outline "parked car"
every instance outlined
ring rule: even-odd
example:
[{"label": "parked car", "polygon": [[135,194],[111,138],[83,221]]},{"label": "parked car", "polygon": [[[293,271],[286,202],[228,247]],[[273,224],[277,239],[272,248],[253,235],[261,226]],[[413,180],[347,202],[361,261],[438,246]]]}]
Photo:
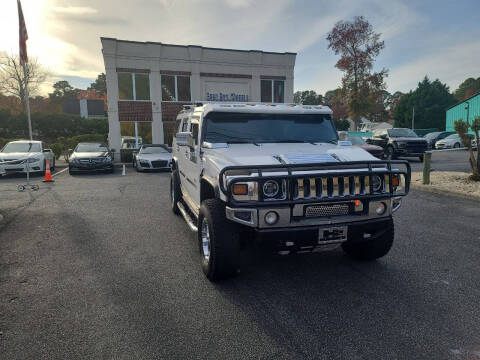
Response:
[{"label": "parked car", "polygon": [[397,157],[418,157],[422,162],[424,157],[424,153],[428,148],[427,140],[418,136],[413,130],[406,128],[395,128],[389,129],[375,131],[372,137],[365,139],[368,144],[380,146],[384,149],[386,159],[394,159]]},{"label": "parked car", "polygon": [[70,154],[69,161],[69,173],[72,174],[82,172],[107,172],[114,173],[113,155],[106,145],[101,143],[84,142],[78,144],[74,150],[69,150]]},{"label": "parked car", "polygon": [[462,141],[459,135],[455,133],[455,134],[450,135],[444,139],[436,142],[435,148],[438,149],[459,148],[463,146]]},{"label": "parked car", "polygon": [[49,160],[51,170],[55,170],[55,157],[52,151],[46,147],[42,141],[24,140],[20,140],[7,143],[0,152],[0,167],[6,172],[27,172],[27,164],[30,172],[36,172],[40,173],[45,171],[46,167],[46,161]]},{"label": "parked car", "polygon": [[449,131],[438,131],[436,132],[432,132],[425,135],[424,137],[427,141],[429,146],[429,149],[435,149],[435,145],[437,141],[441,140],[453,134],[455,134],[455,132]]},{"label": "parked car", "polygon": [[137,171],[165,169],[170,169],[172,161],[172,155],[167,146],[162,144],[143,144],[137,154],[136,152],[133,155],[133,166]]},{"label": "parked car", "polygon": [[313,106],[278,104],[273,107],[268,104],[204,103],[181,111],[177,118],[179,126],[172,145],[174,161],[172,167],[170,194],[172,212],[183,216],[191,230],[196,231],[201,266],[208,279],[215,281],[238,274],[241,247],[250,241],[268,243],[283,254],[330,250],[340,246],[351,257],[366,261],[372,261],[387,254],[394,242],[394,224],[392,216],[401,204],[401,197],[409,193],[410,167],[407,161],[394,161],[378,160],[366,151],[347,142],[340,143],[331,117],[333,111],[326,106]]},{"label": "parked car", "polygon": [[384,155],[384,151],[382,147],[375,145],[368,144],[366,141],[359,137],[353,136],[348,136],[347,135],[346,140],[351,142],[353,146],[356,146],[361,148],[365,150],[374,156],[380,159],[383,159]]}]

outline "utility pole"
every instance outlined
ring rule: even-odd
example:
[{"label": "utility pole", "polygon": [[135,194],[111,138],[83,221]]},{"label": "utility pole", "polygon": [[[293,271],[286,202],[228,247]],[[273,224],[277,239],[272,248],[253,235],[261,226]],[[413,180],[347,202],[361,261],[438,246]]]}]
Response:
[{"label": "utility pole", "polygon": [[466,117],[467,128],[468,126],[469,128],[469,104],[467,100],[465,108],[467,112]]},{"label": "utility pole", "polygon": [[415,110],[413,106],[412,111],[412,130],[414,130],[414,126]]},{"label": "utility pole", "polygon": [[29,134],[29,138],[31,141],[33,140],[32,135],[31,114],[30,113],[29,95],[28,88],[27,66],[24,62],[23,67],[24,77],[25,95],[26,109],[28,122]]}]

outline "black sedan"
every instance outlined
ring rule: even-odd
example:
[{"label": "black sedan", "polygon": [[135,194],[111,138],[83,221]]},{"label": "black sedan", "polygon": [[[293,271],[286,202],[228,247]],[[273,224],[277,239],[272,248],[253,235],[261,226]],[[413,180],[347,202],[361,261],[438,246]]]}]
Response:
[{"label": "black sedan", "polygon": [[110,151],[106,145],[101,143],[96,143],[84,142],[78,144],[74,150],[70,150],[69,165],[69,173],[71,174],[81,172],[99,172],[97,171],[113,173],[114,172],[113,157]]}]

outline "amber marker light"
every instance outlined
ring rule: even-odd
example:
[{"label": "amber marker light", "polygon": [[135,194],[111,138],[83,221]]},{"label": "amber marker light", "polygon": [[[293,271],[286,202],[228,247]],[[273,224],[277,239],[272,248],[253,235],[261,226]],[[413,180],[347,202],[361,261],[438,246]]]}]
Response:
[{"label": "amber marker light", "polygon": [[248,193],[248,188],[247,184],[234,184],[233,187],[233,194],[236,195],[247,195]]},{"label": "amber marker light", "polygon": [[391,180],[392,184],[392,186],[396,187],[399,186],[400,180],[399,176],[397,175],[393,176],[392,176]]}]

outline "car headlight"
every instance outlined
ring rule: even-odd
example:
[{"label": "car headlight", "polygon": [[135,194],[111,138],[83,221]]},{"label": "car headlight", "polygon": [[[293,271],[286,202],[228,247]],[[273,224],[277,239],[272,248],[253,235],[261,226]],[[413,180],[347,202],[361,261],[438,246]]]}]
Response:
[{"label": "car headlight", "polygon": [[372,180],[372,184],[373,190],[374,192],[378,192],[382,189],[383,183],[381,176],[375,175],[371,178]]},{"label": "car headlight", "polygon": [[31,158],[28,158],[27,161],[29,163],[34,163],[40,161],[40,158],[36,158],[35,157]]},{"label": "car headlight", "polygon": [[269,180],[265,182],[263,186],[263,192],[264,196],[268,198],[272,198],[276,196],[278,194],[280,187],[277,181],[273,180]]}]

